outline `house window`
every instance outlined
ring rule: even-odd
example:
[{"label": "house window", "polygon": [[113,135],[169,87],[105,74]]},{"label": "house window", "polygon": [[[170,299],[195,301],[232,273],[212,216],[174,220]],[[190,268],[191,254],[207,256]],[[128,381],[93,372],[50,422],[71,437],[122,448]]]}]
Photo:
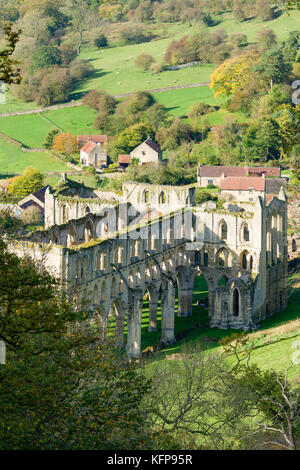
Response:
[{"label": "house window", "polygon": [[211,185],[212,185],[214,181],[212,179],[208,179],[208,184]]}]

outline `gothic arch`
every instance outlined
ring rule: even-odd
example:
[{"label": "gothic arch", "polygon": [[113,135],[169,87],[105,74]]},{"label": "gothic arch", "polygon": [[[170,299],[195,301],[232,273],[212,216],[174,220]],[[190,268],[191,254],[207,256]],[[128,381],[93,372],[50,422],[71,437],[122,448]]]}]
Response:
[{"label": "gothic arch", "polygon": [[219,236],[221,240],[225,240],[226,241],[228,237],[228,226],[224,219],[222,219],[219,225]]},{"label": "gothic arch", "polygon": [[70,218],[70,209],[69,205],[65,203],[66,204],[62,204],[60,208],[60,215],[61,223],[64,224],[68,222]]},{"label": "gothic arch", "polygon": [[149,202],[149,198],[150,198],[149,192],[148,190],[144,190],[143,194],[142,195],[142,201],[143,203],[147,203]]},{"label": "gothic arch", "polygon": [[159,205],[167,204],[166,203],[167,201],[165,192],[163,191],[161,191],[159,195],[159,201],[158,199]]},{"label": "gothic arch", "polygon": [[84,230],[84,241],[87,242],[88,242],[94,238],[94,227],[92,221],[88,219],[86,222]]},{"label": "gothic arch", "polygon": [[248,242],[250,241],[250,228],[248,223],[246,222],[244,222],[241,226],[241,241]]},{"label": "gothic arch", "polygon": [[79,244],[78,243],[78,237],[76,229],[73,223],[70,223],[68,229],[67,242],[67,246],[71,246]]}]

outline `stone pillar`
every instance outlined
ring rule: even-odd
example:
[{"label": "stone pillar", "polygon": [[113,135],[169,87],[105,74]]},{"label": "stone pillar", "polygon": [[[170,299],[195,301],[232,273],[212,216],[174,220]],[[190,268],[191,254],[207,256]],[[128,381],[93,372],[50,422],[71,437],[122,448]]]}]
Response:
[{"label": "stone pillar", "polygon": [[161,303],[162,309],[162,318],[161,327],[162,331],[161,344],[165,346],[172,344],[176,341],[174,333],[174,317],[175,295],[175,288],[170,281],[164,282],[164,288],[163,290]]},{"label": "stone pillar", "polygon": [[192,303],[193,301],[193,292],[194,278],[190,270],[187,270],[181,274],[178,280],[178,317],[188,317],[193,315]]},{"label": "stone pillar", "polygon": [[139,297],[134,296],[131,301],[128,308],[127,325],[128,332],[127,337],[127,344],[126,348],[128,357],[131,360],[135,360],[140,358],[141,354],[141,325],[142,313],[143,299]]},{"label": "stone pillar", "polygon": [[183,286],[179,286],[178,289],[178,317],[188,317],[193,315],[192,303],[193,301],[193,289],[189,287]]},{"label": "stone pillar", "polygon": [[149,324],[148,331],[151,332],[156,332],[157,330],[157,313],[158,301],[156,300],[149,300]]},{"label": "stone pillar", "polygon": [[124,344],[124,315],[120,313],[121,314],[117,313],[116,316],[116,347],[118,348],[122,348]]}]

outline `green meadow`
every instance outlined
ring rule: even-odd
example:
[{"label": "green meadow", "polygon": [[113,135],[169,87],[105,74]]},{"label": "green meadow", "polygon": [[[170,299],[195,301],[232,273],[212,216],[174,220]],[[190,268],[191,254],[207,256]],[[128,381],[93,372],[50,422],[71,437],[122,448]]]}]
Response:
[{"label": "green meadow", "polygon": [[32,166],[43,172],[50,171],[65,171],[70,168],[65,163],[54,158],[47,152],[25,152],[16,147],[1,140],[0,141],[0,174],[11,175],[22,173],[27,166]]}]

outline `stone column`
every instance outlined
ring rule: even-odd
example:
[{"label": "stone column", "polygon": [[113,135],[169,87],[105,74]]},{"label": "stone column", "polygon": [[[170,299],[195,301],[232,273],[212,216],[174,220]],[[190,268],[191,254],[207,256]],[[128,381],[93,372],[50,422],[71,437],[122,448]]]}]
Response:
[{"label": "stone column", "polygon": [[172,344],[176,341],[174,333],[174,318],[175,296],[175,288],[170,281],[166,281],[163,287],[164,287],[162,295],[161,303],[162,309],[162,318],[161,327],[162,331],[161,344],[165,346]]},{"label": "stone column", "polygon": [[148,331],[151,332],[156,332],[157,330],[157,314],[158,300],[154,299],[156,300],[149,300],[149,324]]},{"label": "stone column", "polygon": [[188,317],[193,315],[192,302],[193,304],[193,289],[189,287],[183,286],[179,286],[178,289],[178,317]]},{"label": "stone column", "polygon": [[143,299],[140,297],[134,296],[131,301],[128,308],[127,325],[128,332],[127,337],[127,344],[126,348],[128,357],[131,360],[135,360],[140,358],[141,354],[141,325],[142,313]]}]

